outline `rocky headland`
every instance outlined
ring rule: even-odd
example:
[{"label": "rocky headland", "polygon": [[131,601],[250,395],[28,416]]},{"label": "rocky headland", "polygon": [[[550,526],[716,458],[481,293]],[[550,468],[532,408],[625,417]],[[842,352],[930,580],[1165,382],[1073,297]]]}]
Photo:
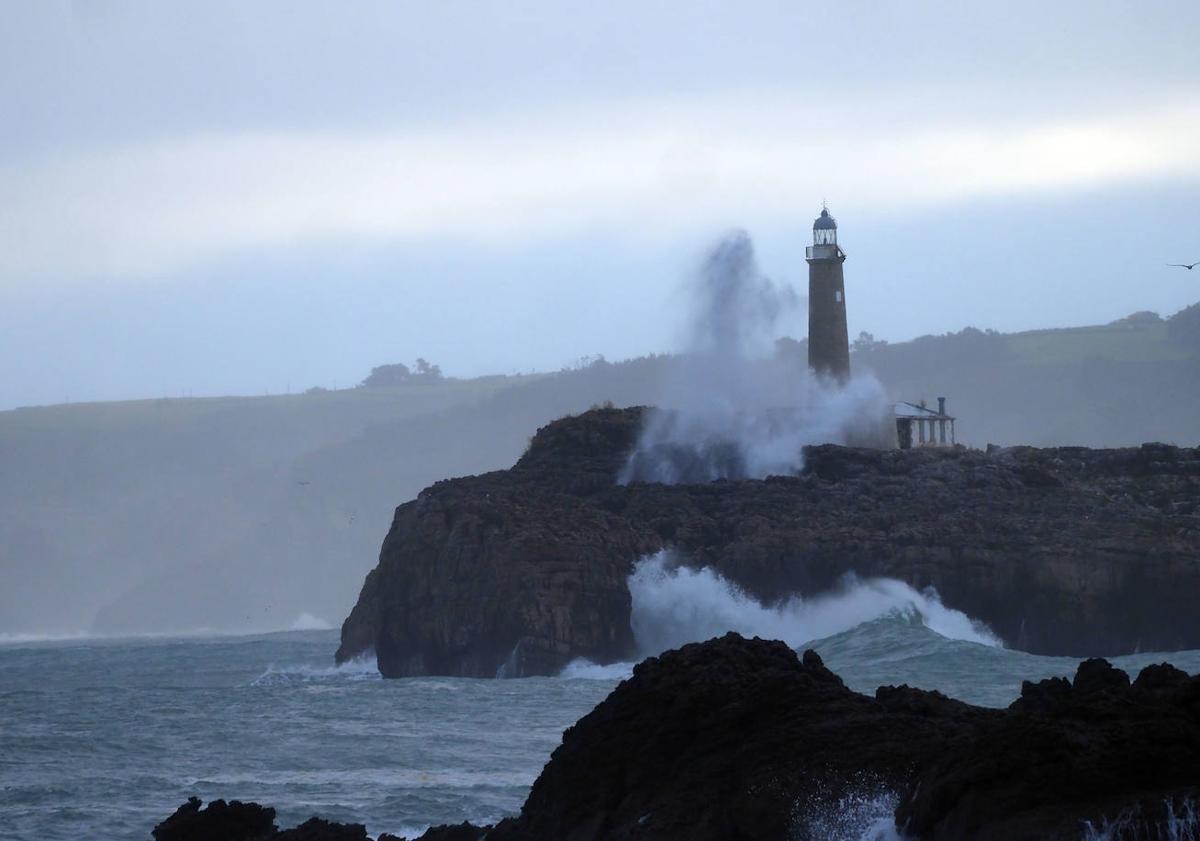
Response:
[{"label": "rocky headland", "polygon": [[[1194,837],[1200,830],[1200,680],[1165,664],[1146,667],[1134,681],[1101,659],[1082,662],[1073,680],[1058,678],[1023,685],[1021,697],[1005,710],[980,708],[910,687],[880,687],[872,697],[852,692],[810,650],[800,657],[783,643],[729,636],[687,646],[644,661],[599,706],[566,731],[518,815],[487,828],[464,825],[432,828],[421,841],[670,841],[685,838],[691,841],[790,841],[861,837],[872,827],[898,826],[908,838],[929,841],[1110,838],[1116,841]],[[365,829],[313,819],[290,831],[275,830],[272,811],[253,804],[215,802],[202,811],[194,800],[154,830],[157,841],[247,841],[261,838],[318,841],[364,841]]]},{"label": "rocky headland", "polygon": [[1200,450],[1153,444],[1128,449],[1049,448],[881,450],[822,445],[806,448],[801,475],[696,484],[617,483],[649,409],[596,409],[542,427],[513,469],[437,483],[397,509],[379,558],[342,630],[339,662],[373,652],[385,677],[430,674],[477,676],[553,674],[578,656],[601,663],[635,658],[628,577],[639,559],[668,547],[680,563],[711,568],[764,604],[833,591],[846,574],[899,579],[918,589],[934,587],[945,604],[987,624],[1007,645],[1033,653],[1080,656],[1200,647]]}]

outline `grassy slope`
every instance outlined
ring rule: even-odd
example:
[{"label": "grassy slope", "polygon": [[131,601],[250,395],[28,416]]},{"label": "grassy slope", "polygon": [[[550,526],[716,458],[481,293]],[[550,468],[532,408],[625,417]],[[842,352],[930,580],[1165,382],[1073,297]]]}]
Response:
[{"label": "grassy slope", "polygon": [[959,440],[977,446],[992,442],[1003,444],[1127,446],[1151,440],[1193,445],[1200,443],[1200,362],[1194,352],[1168,340],[1166,323],[1116,323],[1110,325],[1006,334],[963,333],[915,340],[855,354],[855,369],[874,371],[895,399],[932,401],[938,396],[948,396],[950,412],[960,417]]},{"label": "grassy slope", "polygon": [[1190,357],[1186,350],[1168,340],[1166,323],[1158,323],[1146,325],[1126,325],[1120,324],[1022,332],[1007,336],[1008,347],[1024,361],[1038,365],[1080,363],[1093,359],[1107,359],[1112,361],[1142,363],[1183,361]]}]

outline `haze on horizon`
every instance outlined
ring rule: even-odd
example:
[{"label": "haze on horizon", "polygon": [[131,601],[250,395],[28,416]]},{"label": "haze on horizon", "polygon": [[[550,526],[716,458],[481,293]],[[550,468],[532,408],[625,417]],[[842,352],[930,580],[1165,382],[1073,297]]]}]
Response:
[{"label": "haze on horizon", "polygon": [[1010,330],[1107,322],[1140,309],[1172,313],[1200,299],[1200,276],[1163,265],[1200,259],[1200,6],[1194,3],[1012,3],[993,8],[944,3],[561,4],[543,2],[342,5],[306,2],[157,4],[52,0],[9,6],[0,40],[0,355],[9,363],[0,386],[0,408],[79,400],[278,391],[354,384],[374,365],[424,356],[455,376],[555,369],[587,353],[617,358],[674,349],[680,325],[677,289],[715,235],[737,226],[753,233],[765,274],[803,289],[803,252],[812,218],[826,199],[842,226],[851,326],[893,341],[972,326]]}]

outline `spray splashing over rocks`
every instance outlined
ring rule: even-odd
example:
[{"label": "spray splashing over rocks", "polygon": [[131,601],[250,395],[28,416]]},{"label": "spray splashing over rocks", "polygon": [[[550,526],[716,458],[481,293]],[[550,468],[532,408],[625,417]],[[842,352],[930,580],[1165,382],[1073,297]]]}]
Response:
[{"label": "spray splashing over rocks", "polygon": [[882,386],[872,377],[857,377],[842,386],[815,376],[791,360],[770,353],[789,317],[803,311],[804,301],[791,287],[773,282],[759,270],[750,236],[737,230],[720,240],[707,256],[689,287],[691,314],[683,362],[677,374],[667,385],[620,477],[622,483],[642,481],[675,484],[795,474],[802,468],[802,447],[816,443],[876,445],[886,441],[888,407]]}]

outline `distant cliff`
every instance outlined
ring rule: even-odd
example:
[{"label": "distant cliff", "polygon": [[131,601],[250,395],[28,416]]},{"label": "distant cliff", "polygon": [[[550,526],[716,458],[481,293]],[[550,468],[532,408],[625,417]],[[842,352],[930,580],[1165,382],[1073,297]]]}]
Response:
[{"label": "distant cliff", "polygon": [[825,445],[806,449],[803,475],[694,485],[616,484],[615,477],[634,444],[645,409],[598,409],[545,426],[513,469],[437,483],[397,509],[377,566],[367,577],[357,604],[343,625],[339,661],[374,649],[383,675],[451,674],[476,676],[550,674],[577,656],[604,663],[633,656],[628,576],[639,557],[669,546],[690,565],[711,567],[764,603],[827,592],[845,573],[896,578],[918,588],[935,587],[946,605],[985,622],[1010,646],[1040,654],[1081,655],[1200,647],[1200,616],[1194,597],[1200,590],[1200,450],[1153,444],[1117,450],[1011,448],[987,453],[975,450],[867,450]]}]

